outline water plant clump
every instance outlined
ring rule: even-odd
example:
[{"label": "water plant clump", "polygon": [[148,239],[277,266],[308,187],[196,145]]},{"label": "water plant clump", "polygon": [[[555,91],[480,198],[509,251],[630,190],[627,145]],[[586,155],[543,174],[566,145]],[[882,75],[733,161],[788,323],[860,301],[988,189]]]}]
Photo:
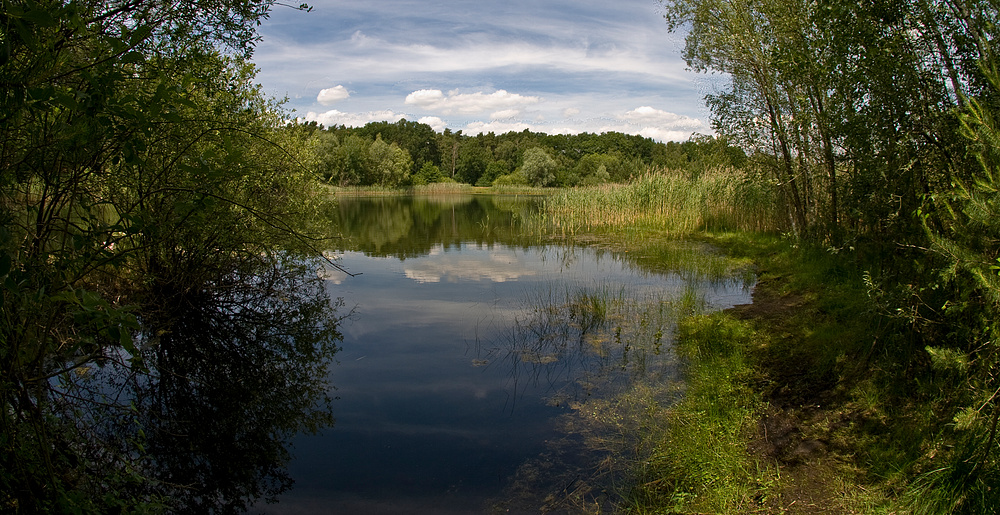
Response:
[{"label": "water plant clump", "polygon": [[633,472],[653,458],[670,410],[685,391],[678,374],[680,365],[673,344],[678,320],[705,310],[704,296],[691,284],[677,292],[642,294],[624,288],[596,287],[546,292],[531,300],[532,308],[514,322],[513,329],[486,351],[484,360],[511,368],[510,378],[525,379],[549,385],[549,403],[570,408],[560,421],[564,437],[549,442],[548,452],[524,464],[514,476],[504,501],[496,504],[502,509],[538,508],[579,513],[603,513],[622,503],[637,481]]}]

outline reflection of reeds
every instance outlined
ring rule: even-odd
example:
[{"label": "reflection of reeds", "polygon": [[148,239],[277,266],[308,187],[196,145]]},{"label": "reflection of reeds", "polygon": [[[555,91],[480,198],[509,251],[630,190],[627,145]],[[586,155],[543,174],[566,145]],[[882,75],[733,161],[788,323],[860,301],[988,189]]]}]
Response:
[{"label": "reflection of reeds", "polygon": [[652,361],[649,356],[662,356],[664,336],[670,334],[681,300],[669,301],[658,298],[642,298],[623,288],[615,289],[606,285],[559,293],[551,290],[533,301],[535,307],[525,319],[516,321],[514,331],[506,344],[505,351],[517,357],[518,366],[529,369],[531,377],[547,377],[553,387],[553,401],[560,404],[595,394],[596,390],[609,388],[615,384],[627,382],[668,365],[670,360]]},{"label": "reflection of reeds", "polygon": [[522,466],[499,509],[540,508],[578,513],[598,512],[607,507],[617,484],[623,481],[626,463],[633,463],[640,450],[623,451],[638,440],[634,433],[653,422],[678,393],[674,379],[676,363],[671,343],[677,319],[699,308],[703,303],[696,287],[687,288],[676,298],[636,293],[627,289],[602,285],[571,291],[548,290],[529,300],[532,309],[514,324],[514,328],[487,351],[491,366],[509,366],[512,388],[524,387],[523,378],[548,386],[551,404],[568,406],[573,410],[563,421],[567,439],[552,442],[552,451]]}]

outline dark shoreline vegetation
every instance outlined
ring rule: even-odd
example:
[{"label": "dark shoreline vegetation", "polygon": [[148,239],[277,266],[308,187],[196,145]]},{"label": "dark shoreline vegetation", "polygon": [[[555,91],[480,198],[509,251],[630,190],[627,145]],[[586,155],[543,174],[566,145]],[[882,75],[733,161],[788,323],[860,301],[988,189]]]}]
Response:
[{"label": "dark shoreline vegetation", "polygon": [[[150,2],[3,0],[0,51],[0,403],[0,510],[17,513],[238,512],[289,489],[287,444],[292,435],[332,424],[325,370],[336,350],[338,313],[315,270],[330,236],[331,187],[421,188],[440,193],[482,185],[516,195],[551,186],[538,226],[548,237],[608,246],[658,269],[676,267],[663,242],[684,238],[712,243],[742,262],[753,262],[760,277],[754,304],[719,314],[688,317],[678,329],[677,351],[688,360],[686,395],[678,404],[631,410],[643,419],[639,457],[619,510],[636,513],[990,513],[1000,506],[1000,186],[1000,61],[994,51],[999,17],[996,2],[971,0],[805,1],[683,0],[663,2],[669,29],[686,29],[685,58],[694,69],[729,73],[729,89],[708,96],[717,136],[664,144],[624,134],[543,135],[529,132],[470,136],[404,121],[353,128],[287,123],[280,106],[262,97],[249,62],[258,26],[275,2],[236,0]],[[242,457],[222,468],[212,456]]]}]

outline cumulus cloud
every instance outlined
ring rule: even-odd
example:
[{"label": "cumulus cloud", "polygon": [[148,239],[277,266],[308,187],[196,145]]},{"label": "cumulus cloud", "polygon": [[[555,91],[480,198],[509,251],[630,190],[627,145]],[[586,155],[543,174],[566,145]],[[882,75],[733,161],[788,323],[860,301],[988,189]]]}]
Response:
[{"label": "cumulus cloud", "polygon": [[573,117],[577,115],[581,112],[579,108],[573,107],[569,107],[571,108],[568,108],[563,111],[563,115],[565,118],[569,118]]},{"label": "cumulus cloud", "polygon": [[431,126],[434,130],[438,132],[442,132],[447,127],[447,123],[438,117],[432,116],[426,116],[420,118],[417,122]]},{"label": "cumulus cloud", "polygon": [[709,133],[710,129],[702,120],[661,110],[648,106],[643,106],[627,112],[621,118],[631,125],[640,129],[631,131],[650,138],[661,141],[674,141],[687,140],[694,132]]},{"label": "cumulus cloud", "polygon": [[338,101],[346,99],[349,97],[349,92],[343,85],[338,85],[331,88],[323,89],[318,93],[317,100],[318,102],[324,105],[330,105]]},{"label": "cumulus cloud", "polygon": [[475,114],[488,111],[499,111],[517,109],[537,103],[541,100],[536,96],[524,96],[501,89],[489,94],[481,92],[471,93],[460,93],[453,91],[446,94],[439,90],[424,89],[412,92],[406,98],[404,102],[408,105],[413,105],[421,108],[446,114]]},{"label": "cumulus cloud", "polygon": [[681,130],[675,130],[656,127],[644,127],[637,133],[641,136],[650,138],[654,140],[663,142],[670,141],[687,141],[694,132],[701,132],[703,131]]},{"label": "cumulus cloud", "polygon": [[464,258],[456,254],[441,255],[431,260],[419,260],[408,266],[404,270],[406,277],[420,283],[475,281],[505,282],[528,276],[536,276],[538,271],[525,268],[511,252],[498,251],[491,253],[489,262],[485,263],[479,259]]},{"label": "cumulus cloud", "polygon": [[649,106],[643,106],[627,112],[622,116],[626,120],[633,123],[644,125],[667,126],[677,128],[685,128],[696,129],[704,127],[704,123],[698,119],[653,108]]},{"label": "cumulus cloud", "polygon": [[405,117],[403,114],[396,113],[390,110],[377,111],[373,111],[362,113],[347,113],[336,110],[332,110],[322,113],[308,112],[303,119],[306,121],[314,121],[325,126],[343,125],[353,127],[359,127],[374,121],[384,121],[393,122],[401,120]]},{"label": "cumulus cloud", "polygon": [[538,128],[536,126],[525,122],[508,120],[504,121],[499,121],[495,120],[490,122],[475,121],[467,124],[464,130],[465,134],[476,134],[492,132],[496,134],[501,134],[509,132],[520,132],[526,129],[534,131]]}]

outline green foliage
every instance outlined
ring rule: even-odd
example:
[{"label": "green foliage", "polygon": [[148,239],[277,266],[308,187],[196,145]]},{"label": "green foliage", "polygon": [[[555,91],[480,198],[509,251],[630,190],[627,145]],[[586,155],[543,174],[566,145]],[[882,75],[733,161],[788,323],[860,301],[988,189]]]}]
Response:
[{"label": "green foliage", "polygon": [[496,178],[492,184],[493,187],[516,186],[528,186],[530,185],[527,179],[521,171],[517,170],[508,174],[502,175]]},{"label": "green foliage", "polygon": [[394,187],[409,182],[412,163],[409,154],[394,143],[389,144],[384,142],[380,136],[370,145],[369,152],[371,163],[371,170],[362,184],[366,184],[389,187]]},{"label": "green foliage", "polygon": [[600,186],[560,192],[548,198],[545,206],[548,217],[562,230],[573,232],[600,229],[614,230],[645,229],[677,235],[690,234],[696,231],[714,230],[779,231],[786,227],[775,202],[776,193],[772,185],[756,183],[743,172],[729,169],[717,169],[693,178],[679,172],[652,171],[627,184]]},{"label": "green foliage", "polygon": [[[723,166],[742,168],[746,163],[746,156],[740,148],[730,145],[728,140],[696,134],[687,142],[656,143],[647,138],[616,133],[565,135],[549,135],[524,131],[497,135],[490,133],[469,136],[447,130],[436,134],[428,125],[402,120],[398,122],[372,122],[362,127],[352,128],[340,126],[324,128],[311,121],[295,129],[309,139],[315,163],[309,162],[327,181],[340,186],[371,185],[364,178],[371,165],[360,149],[362,140],[369,145],[378,138],[407,152],[413,161],[411,178],[428,163],[438,167],[447,176],[468,184],[488,187],[498,178],[511,173],[522,165],[526,151],[534,147],[544,147],[557,164],[552,185],[561,186],[595,185],[607,182],[625,182],[640,175],[651,165],[698,171]],[[348,141],[352,137],[360,139]]]},{"label": "green foliage", "polygon": [[370,143],[361,137],[352,134],[346,137],[334,151],[334,159],[330,179],[335,185],[346,186],[363,184],[371,175],[370,171],[373,166],[370,151]]},{"label": "green foliage", "polygon": [[[322,424],[324,387],[315,378],[338,336],[325,293],[312,281],[299,282],[285,274],[303,270],[299,257],[312,252],[312,238],[303,233],[324,203],[312,188],[314,176],[297,157],[309,155],[307,142],[280,127],[283,117],[253,83],[255,69],[246,61],[256,39],[255,28],[272,4],[266,0],[153,3],[28,1],[2,1],[0,124],[0,269],[2,314],[0,326],[0,509],[19,513],[155,511],[164,503],[183,504],[181,494],[200,496],[204,509],[238,510],[283,488],[281,446],[293,431]],[[247,445],[240,485],[206,480],[194,491],[172,491],[172,480],[186,465],[151,452],[177,432],[156,428],[177,405],[165,402],[170,393],[208,394],[209,382],[170,391],[168,377],[189,377],[199,356],[220,352],[238,340],[243,353],[260,352],[261,362],[273,363],[286,387],[271,389],[304,411],[272,417],[272,439],[261,446]],[[195,320],[195,305],[219,316],[212,330],[227,322],[234,328],[255,319],[270,319],[281,333],[214,341],[204,330],[169,349],[163,343]],[[288,349],[293,324],[279,319],[296,318],[314,339],[303,339],[302,348]],[[133,408],[155,398],[163,401],[161,414]],[[228,418],[230,437],[247,428],[247,419]],[[278,296],[298,307],[277,317]],[[242,385],[241,379],[218,370],[219,380]],[[325,352],[323,359],[307,352],[310,342]],[[190,420],[214,420],[208,408]],[[263,402],[250,411],[275,410]],[[212,439],[200,451],[225,442]],[[294,363],[296,354],[311,362]],[[230,412],[247,414],[234,404]]]},{"label": "green foliage", "polygon": [[488,164],[482,176],[477,180],[476,185],[479,186],[491,186],[496,179],[511,172],[511,168],[508,162],[504,160],[497,161],[494,161]]},{"label": "green foliage", "polygon": [[692,360],[685,373],[687,385],[683,398],[671,408],[659,432],[654,450],[641,467],[641,475],[630,497],[635,511],[643,513],[655,506],[676,513],[748,513],[757,509],[765,487],[777,481],[777,471],[766,463],[758,462],[746,452],[756,426],[756,415],[762,400],[748,386],[747,381],[753,374],[745,352],[759,338],[746,322],[740,322],[722,314],[690,316],[680,322],[675,345],[679,354]]},{"label": "green foliage", "polygon": [[[885,408],[892,439],[872,437],[873,468],[892,461],[905,489],[905,511],[919,513],[984,513],[999,503],[995,486],[1000,455],[998,388],[997,320],[1000,297],[999,261],[1000,137],[995,116],[1000,90],[993,44],[997,35],[998,9],[993,1],[946,3],[912,0],[884,3],[784,0],[664,0],[670,29],[686,29],[685,59],[695,70],[727,72],[733,79],[726,90],[708,97],[717,131],[749,153],[753,179],[777,186],[780,197],[770,201],[784,213],[796,238],[822,243],[834,253],[850,250],[856,263],[865,269],[871,309],[889,332],[869,353],[872,382],[863,396],[874,402],[873,390],[880,390],[889,403],[912,403],[909,414]],[[904,385],[902,377],[921,386]]]},{"label": "green foliage", "polygon": [[558,166],[556,162],[543,148],[536,147],[525,150],[521,172],[529,184],[536,187],[543,187],[551,185],[555,179],[555,173]]},{"label": "green foliage", "polygon": [[433,183],[442,182],[445,178],[440,169],[435,165],[428,161],[426,161],[417,173],[413,176],[412,181],[414,185],[424,185]]}]

